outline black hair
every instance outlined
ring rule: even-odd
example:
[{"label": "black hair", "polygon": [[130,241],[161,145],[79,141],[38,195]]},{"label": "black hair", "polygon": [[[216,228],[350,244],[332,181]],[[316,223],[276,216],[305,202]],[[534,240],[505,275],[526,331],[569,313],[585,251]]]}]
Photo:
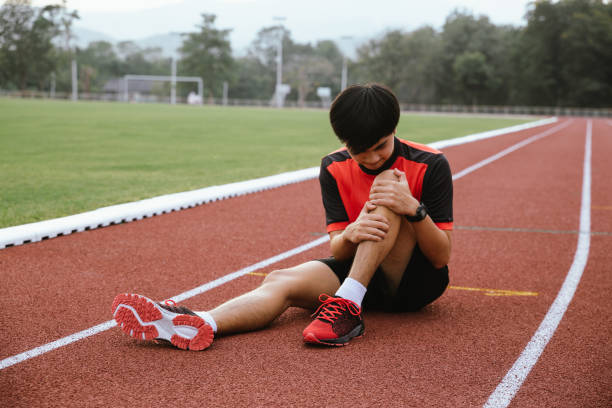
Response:
[{"label": "black hair", "polygon": [[353,85],[347,88],[338,95],[332,103],[329,116],[332,128],[340,141],[346,145],[352,153],[357,154],[364,152],[377,143],[380,139],[393,133],[399,121],[400,109],[397,98],[389,88],[380,84],[373,83],[364,85]]}]

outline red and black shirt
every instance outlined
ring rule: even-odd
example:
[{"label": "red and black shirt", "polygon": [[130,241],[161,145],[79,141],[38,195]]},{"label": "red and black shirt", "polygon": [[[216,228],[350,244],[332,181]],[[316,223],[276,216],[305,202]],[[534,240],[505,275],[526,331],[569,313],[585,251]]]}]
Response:
[{"label": "red and black shirt", "polygon": [[326,214],[327,232],[342,230],[356,220],[369,196],[370,189],[376,176],[385,170],[397,168],[405,173],[413,196],[426,206],[428,214],[441,230],[453,230],[452,200],[453,196],[452,176],[448,162],[441,152],[425,145],[394,138],[394,150],[391,156],[379,169],[371,170],[359,165],[349,154],[346,148],[331,153],[322,159],[319,179],[321,187],[323,203]]}]

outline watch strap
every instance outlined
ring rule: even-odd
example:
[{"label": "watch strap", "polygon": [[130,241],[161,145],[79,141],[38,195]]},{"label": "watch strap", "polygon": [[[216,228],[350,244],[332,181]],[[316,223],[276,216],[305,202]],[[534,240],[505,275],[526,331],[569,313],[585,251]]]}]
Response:
[{"label": "watch strap", "polygon": [[405,215],[405,218],[410,222],[418,222],[424,220],[427,215],[427,211],[425,205],[422,203],[420,203],[416,210],[415,215],[411,216],[412,215]]}]

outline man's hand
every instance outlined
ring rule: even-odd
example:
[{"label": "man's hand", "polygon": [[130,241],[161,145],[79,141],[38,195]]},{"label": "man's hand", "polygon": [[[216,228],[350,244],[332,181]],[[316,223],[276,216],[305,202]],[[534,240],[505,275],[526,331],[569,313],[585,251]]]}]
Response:
[{"label": "man's hand", "polygon": [[370,191],[370,202],[377,206],[385,206],[397,214],[402,215],[414,215],[419,204],[418,200],[413,197],[404,172],[394,168],[393,172],[397,179],[395,180],[383,179],[375,181]]},{"label": "man's hand", "polygon": [[386,235],[389,229],[389,221],[383,215],[370,213],[377,207],[368,201],[365,204],[358,217],[353,223],[348,225],[343,234],[347,240],[355,244],[357,244],[363,241],[381,241]]}]

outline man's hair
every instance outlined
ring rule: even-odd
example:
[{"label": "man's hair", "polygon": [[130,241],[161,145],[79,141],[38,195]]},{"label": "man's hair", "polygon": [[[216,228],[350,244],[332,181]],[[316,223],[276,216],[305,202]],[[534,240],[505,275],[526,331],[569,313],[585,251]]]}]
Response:
[{"label": "man's hair", "polygon": [[374,83],[363,85],[354,85],[347,88],[336,97],[331,106],[330,113],[330,122],[335,133],[342,143],[346,145],[352,153],[357,154],[364,152],[374,145],[382,138],[392,133],[395,129],[399,121],[400,111],[398,100],[392,91],[384,85]]}]

